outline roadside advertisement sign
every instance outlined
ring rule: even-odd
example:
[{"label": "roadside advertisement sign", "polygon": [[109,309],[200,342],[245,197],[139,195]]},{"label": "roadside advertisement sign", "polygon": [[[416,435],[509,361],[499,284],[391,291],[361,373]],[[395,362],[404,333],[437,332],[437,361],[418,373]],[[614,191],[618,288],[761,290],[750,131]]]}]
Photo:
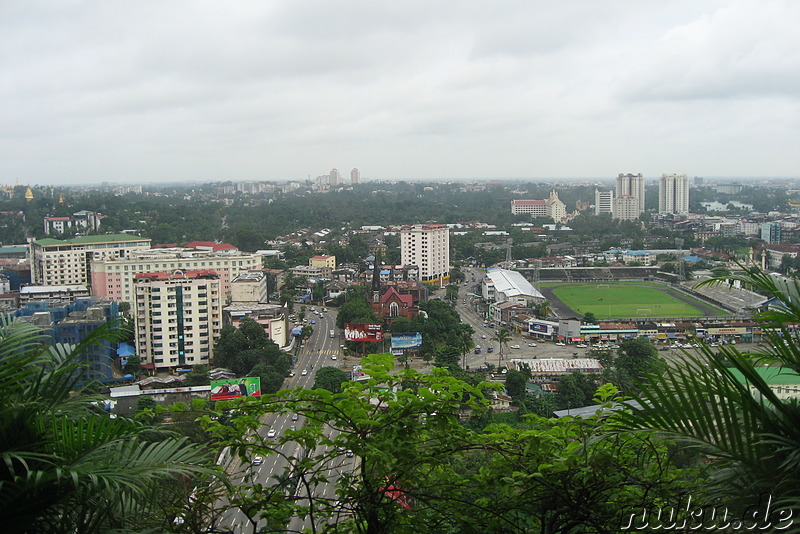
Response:
[{"label": "roadside advertisement sign", "polygon": [[391,339],[391,351],[399,350],[417,348],[422,346],[422,334],[417,332],[415,333],[410,333],[392,334]]},{"label": "roadside advertisement sign", "polygon": [[211,401],[232,399],[249,396],[261,396],[260,377],[246,377],[244,378],[238,378],[222,380],[212,380],[210,384],[211,390]]},{"label": "roadside advertisement sign", "polygon": [[382,324],[360,323],[346,323],[344,328],[345,340],[348,341],[382,341]]}]

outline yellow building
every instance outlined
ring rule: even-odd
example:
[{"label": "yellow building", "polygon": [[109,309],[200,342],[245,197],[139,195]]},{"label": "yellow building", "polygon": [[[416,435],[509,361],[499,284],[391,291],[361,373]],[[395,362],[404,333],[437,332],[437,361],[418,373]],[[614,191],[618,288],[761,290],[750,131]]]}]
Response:
[{"label": "yellow building", "polygon": [[332,255],[318,255],[310,257],[309,261],[309,267],[321,269],[321,275],[320,277],[328,279],[332,278],[332,271],[336,269],[336,257]]}]

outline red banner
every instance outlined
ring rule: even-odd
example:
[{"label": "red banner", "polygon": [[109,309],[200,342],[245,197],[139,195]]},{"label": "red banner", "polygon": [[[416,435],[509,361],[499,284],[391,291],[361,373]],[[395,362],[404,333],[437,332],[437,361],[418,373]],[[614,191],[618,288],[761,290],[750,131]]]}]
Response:
[{"label": "red banner", "polygon": [[344,328],[345,340],[348,341],[382,341],[382,324],[356,323],[346,323]]}]

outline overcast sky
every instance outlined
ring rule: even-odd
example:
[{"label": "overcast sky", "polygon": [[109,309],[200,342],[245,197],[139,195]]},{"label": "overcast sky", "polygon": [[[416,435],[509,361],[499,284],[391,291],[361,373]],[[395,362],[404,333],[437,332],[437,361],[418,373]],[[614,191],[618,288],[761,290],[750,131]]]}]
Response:
[{"label": "overcast sky", "polygon": [[710,1],[638,0],[536,1],[343,0],[294,1],[4,0],[0,4],[0,183],[52,184],[202,180],[279,180],[313,178],[337,167],[345,178],[357,166],[365,179],[532,178],[609,177],[627,171],[651,177],[674,172],[697,176],[800,176],[800,1]]}]

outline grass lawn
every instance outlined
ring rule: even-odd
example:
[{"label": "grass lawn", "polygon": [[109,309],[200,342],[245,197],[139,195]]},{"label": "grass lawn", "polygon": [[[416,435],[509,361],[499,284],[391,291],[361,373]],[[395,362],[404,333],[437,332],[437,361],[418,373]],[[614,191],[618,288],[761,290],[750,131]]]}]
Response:
[{"label": "grass lawn", "polygon": [[623,283],[593,284],[567,285],[553,289],[554,295],[580,316],[590,312],[598,318],[643,317],[697,317],[705,315],[699,309],[684,302],[663,291],[657,287],[644,284],[627,284]]}]

